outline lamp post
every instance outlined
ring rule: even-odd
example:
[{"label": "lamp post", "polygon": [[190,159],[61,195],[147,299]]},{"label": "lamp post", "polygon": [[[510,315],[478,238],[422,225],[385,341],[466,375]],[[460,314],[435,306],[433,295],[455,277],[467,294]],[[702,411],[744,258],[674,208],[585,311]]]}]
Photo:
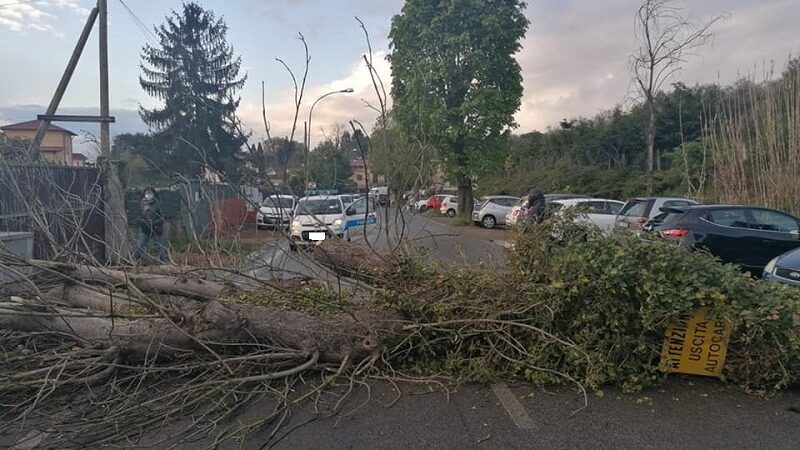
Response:
[{"label": "lamp post", "polygon": [[321,96],[314,101],[309,111],[307,126],[306,148],[305,151],[306,155],[305,162],[305,187],[308,188],[309,178],[309,159],[311,143],[311,129],[312,131],[311,123],[314,107],[323,99],[331,95],[354,92],[354,88],[347,88],[342,90],[332,91]]}]

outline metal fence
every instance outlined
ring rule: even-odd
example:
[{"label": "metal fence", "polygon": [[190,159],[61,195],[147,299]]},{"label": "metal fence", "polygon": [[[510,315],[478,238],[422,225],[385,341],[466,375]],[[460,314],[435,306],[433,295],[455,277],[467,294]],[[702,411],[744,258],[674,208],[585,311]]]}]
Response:
[{"label": "metal fence", "polygon": [[16,165],[0,164],[0,231],[28,231],[34,233],[34,258],[47,259],[79,254],[102,258],[105,251],[104,238],[105,221],[103,209],[101,174],[97,168],[72,167],[49,165]]}]

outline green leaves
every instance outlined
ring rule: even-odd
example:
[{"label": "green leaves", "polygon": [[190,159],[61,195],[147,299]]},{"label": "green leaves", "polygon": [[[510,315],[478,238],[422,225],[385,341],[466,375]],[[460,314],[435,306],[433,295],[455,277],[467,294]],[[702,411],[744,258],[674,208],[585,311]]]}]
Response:
[{"label": "green leaves", "polygon": [[432,143],[437,149],[450,176],[462,183],[469,180],[481,163],[482,155],[496,150],[505,130],[514,126],[513,114],[519,109],[522,90],[520,68],[514,57],[529,23],[522,13],[524,4],[517,0],[407,0],[400,14],[393,17],[390,38],[393,51],[389,58],[392,68],[393,115],[403,132],[415,140]]}]

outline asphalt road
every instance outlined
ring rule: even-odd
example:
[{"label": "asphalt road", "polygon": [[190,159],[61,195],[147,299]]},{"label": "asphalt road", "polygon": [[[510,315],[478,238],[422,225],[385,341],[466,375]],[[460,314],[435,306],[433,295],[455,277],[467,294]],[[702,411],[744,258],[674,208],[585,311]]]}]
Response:
[{"label": "asphalt road", "polygon": [[[503,264],[503,246],[506,239],[506,231],[502,229],[487,230],[476,226],[451,226],[446,218],[433,218],[393,208],[387,212],[381,210],[379,226],[365,231],[357,231],[351,234],[352,241],[364,245],[369,245],[379,251],[389,252],[401,245],[430,261],[452,264],[469,265],[499,266]],[[315,263],[301,252],[291,251],[287,237],[279,236],[266,242],[265,247],[252,257],[255,263],[254,274],[261,277],[285,277],[300,274],[330,280],[331,273]]]}]

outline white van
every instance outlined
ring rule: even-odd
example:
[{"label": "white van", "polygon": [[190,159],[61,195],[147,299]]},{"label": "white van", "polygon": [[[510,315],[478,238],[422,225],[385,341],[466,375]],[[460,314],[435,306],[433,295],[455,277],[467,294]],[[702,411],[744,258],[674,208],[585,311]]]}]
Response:
[{"label": "white van", "polygon": [[306,196],[297,203],[290,229],[292,242],[293,245],[313,244],[327,238],[336,237],[349,240],[353,237],[357,236],[366,228],[368,233],[377,228],[378,224],[378,218],[375,204],[373,198],[362,198],[349,205],[345,204],[342,197],[334,195]]},{"label": "white van", "polygon": [[369,195],[375,198],[378,204],[385,207],[389,202],[389,194],[387,186],[382,186],[378,187],[374,187],[370,189]]}]

